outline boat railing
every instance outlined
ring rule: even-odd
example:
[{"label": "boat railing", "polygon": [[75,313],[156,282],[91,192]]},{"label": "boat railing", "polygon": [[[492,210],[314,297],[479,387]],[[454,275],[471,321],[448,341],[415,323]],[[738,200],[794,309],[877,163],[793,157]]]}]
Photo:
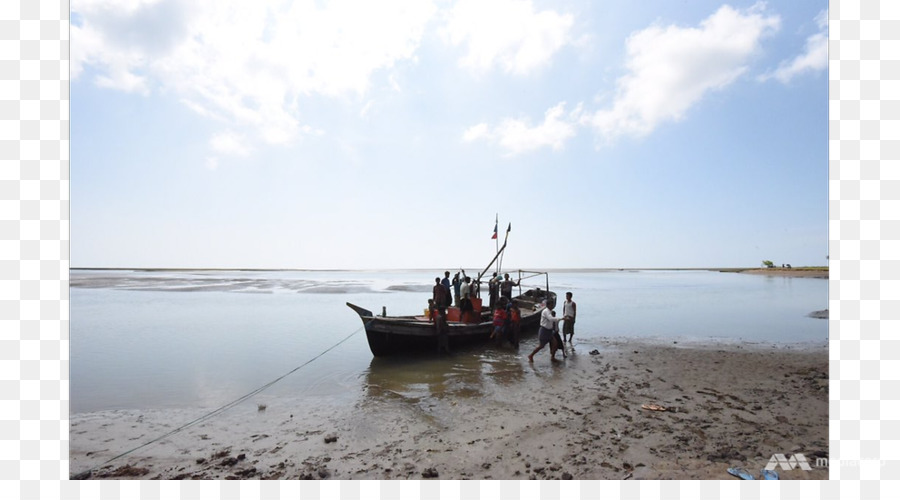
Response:
[{"label": "boat railing", "polygon": [[534,278],[540,276],[545,276],[545,290],[549,290],[549,273],[542,271],[537,271],[521,270],[521,269],[517,271],[518,275],[517,283],[519,284],[520,293],[521,295],[521,284],[522,280]]},{"label": "boat railing", "polygon": [[[549,283],[549,273],[545,271],[535,271],[519,269],[515,271],[517,274],[516,282],[518,283],[519,292],[520,296],[522,292],[522,281],[534,278],[540,276],[544,276],[545,280],[544,289],[548,291],[550,290]],[[484,282],[477,278],[474,283],[482,284]]]}]

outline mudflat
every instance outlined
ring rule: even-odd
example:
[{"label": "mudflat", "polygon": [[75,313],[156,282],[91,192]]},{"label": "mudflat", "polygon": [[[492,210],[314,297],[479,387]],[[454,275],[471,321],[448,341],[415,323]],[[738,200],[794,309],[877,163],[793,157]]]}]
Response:
[{"label": "mudflat", "polygon": [[[695,344],[608,339],[582,343],[567,344],[566,357],[552,362],[546,348],[529,364],[525,347],[505,368],[487,367],[478,376],[496,383],[502,390],[485,392],[444,380],[431,382],[421,392],[375,379],[365,380],[361,396],[352,404],[334,405],[312,398],[269,398],[264,408],[252,400],[174,434],[167,435],[198,416],[196,410],[108,411],[74,415],[70,418],[70,469],[72,476],[120,479],[735,479],[725,470],[738,465],[758,477],[774,454],[803,454],[812,468],[777,469],[782,479],[827,479],[828,471],[815,462],[828,457],[828,353],[826,345]],[[167,437],[106,463],[114,457],[163,436]]]}]

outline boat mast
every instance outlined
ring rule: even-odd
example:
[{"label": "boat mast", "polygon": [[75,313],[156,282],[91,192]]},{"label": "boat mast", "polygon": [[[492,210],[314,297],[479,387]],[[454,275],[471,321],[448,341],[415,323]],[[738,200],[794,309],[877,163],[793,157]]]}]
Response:
[{"label": "boat mast", "polygon": [[478,274],[476,281],[481,283],[481,279],[488,271],[505,249],[507,244],[506,240],[503,246],[498,249],[494,257],[489,263],[483,271]]},{"label": "boat mast", "polygon": [[[499,228],[498,224],[499,220],[498,217],[498,213],[495,213],[495,229],[494,233],[495,245],[495,250],[499,256],[499,245],[498,230]],[[500,273],[500,263],[498,260],[496,271],[499,277]],[[496,256],[495,259],[496,261]]]},{"label": "boat mast", "polygon": [[[508,236],[511,229],[511,223],[509,223],[508,228],[505,235],[504,242],[504,247],[505,247],[508,240]],[[500,270],[502,266],[503,255],[501,255],[498,264],[498,278],[500,275]]]}]

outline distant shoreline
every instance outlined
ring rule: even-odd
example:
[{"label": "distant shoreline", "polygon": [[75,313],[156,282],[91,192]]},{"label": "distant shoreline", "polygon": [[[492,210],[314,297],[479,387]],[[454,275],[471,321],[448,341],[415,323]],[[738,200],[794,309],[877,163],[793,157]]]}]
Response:
[{"label": "distant shoreline", "polygon": [[802,268],[764,268],[746,269],[738,271],[730,271],[745,274],[751,274],[771,276],[829,279],[829,269],[826,267],[804,267]]}]

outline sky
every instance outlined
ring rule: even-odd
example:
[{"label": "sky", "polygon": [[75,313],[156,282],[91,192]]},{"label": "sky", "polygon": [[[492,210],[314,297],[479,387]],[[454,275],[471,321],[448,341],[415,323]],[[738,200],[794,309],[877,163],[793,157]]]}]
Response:
[{"label": "sky", "polygon": [[484,268],[495,254],[494,225],[499,219],[499,244],[508,239],[503,265],[505,269],[588,268],[754,267],[769,259],[777,265],[827,265],[828,194],[827,1],[740,2],[461,0],[310,1],[272,0],[71,0],[71,267],[345,269]]}]

